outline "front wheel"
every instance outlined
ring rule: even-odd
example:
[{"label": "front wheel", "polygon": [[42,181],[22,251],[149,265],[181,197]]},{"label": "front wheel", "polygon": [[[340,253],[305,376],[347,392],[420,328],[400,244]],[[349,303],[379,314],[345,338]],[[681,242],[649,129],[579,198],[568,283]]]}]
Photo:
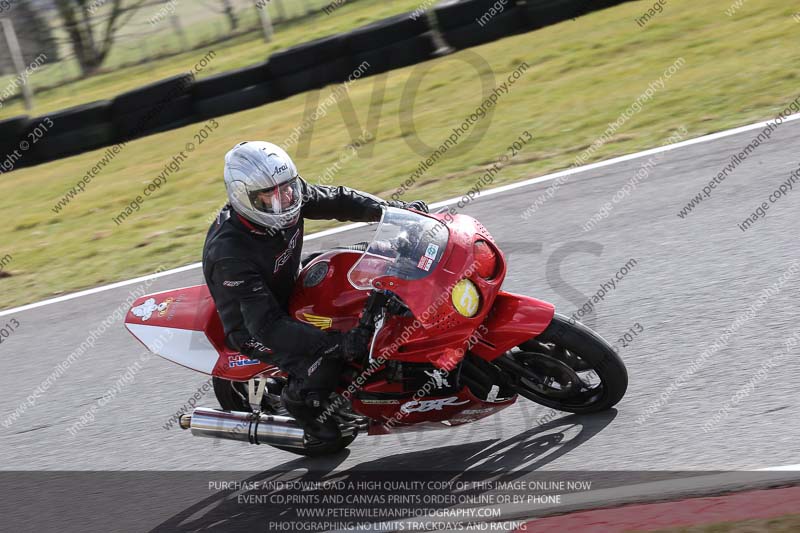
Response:
[{"label": "front wheel", "polygon": [[548,327],[538,336],[518,346],[493,362],[507,372],[511,379],[513,388],[521,395],[544,406],[563,411],[582,414],[593,413],[609,409],[620,401],[626,392],[628,379],[626,367],[612,347],[601,337],[589,328],[562,315],[556,314]]},{"label": "front wheel", "polygon": [[[223,410],[245,412],[252,412],[248,399],[249,382],[236,382],[214,377],[213,382],[215,394]],[[335,454],[347,447],[355,439],[355,435],[345,436],[334,442],[322,442],[309,444],[307,448],[302,449],[279,446],[272,446],[281,450],[304,456],[315,457]],[[267,402],[266,394],[261,406],[262,412],[289,416],[282,406],[276,410],[275,406]],[[280,391],[269,391],[280,396]]]}]

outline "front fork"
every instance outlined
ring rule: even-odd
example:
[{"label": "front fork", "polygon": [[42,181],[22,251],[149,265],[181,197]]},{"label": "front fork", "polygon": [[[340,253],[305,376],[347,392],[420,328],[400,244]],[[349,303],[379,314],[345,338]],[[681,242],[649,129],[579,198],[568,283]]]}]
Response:
[{"label": "front fork", "polygon": [[474,395],[482,400],[493,403],[513,398],[516,395],[512,377],[502,370],[499,366],[480,357],[470,352],[463,360],[460,375],[461,382],[469,388]]}]

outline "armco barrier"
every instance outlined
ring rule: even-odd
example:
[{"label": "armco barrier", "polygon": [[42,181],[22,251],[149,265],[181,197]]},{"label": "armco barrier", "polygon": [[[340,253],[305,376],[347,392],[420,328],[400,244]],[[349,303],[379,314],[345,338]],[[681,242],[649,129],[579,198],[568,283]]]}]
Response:
[{"label": "armco barrier", "polygon": [[185,125],[192,122],[193,105],[191,97],[191,89],[194,79],[191,74],[180,74],[119,95],[113,100],[111,121],[114,127],[116,142],[125,141],[168,129]]},{"label": "armco barrier", "polygon": [[202,120],[234,113],[263,105],[269,102],[281,99],[275,93],[272,82],[267,82],[218,95],[214,97],[193,101],[193,112],[196,118]]},{"label": "armco barrier", "polygon": [[365,72],[365,76],[373,75],[433,58],[436,49],[428,17],[411,18],[410,13],[404,13],[351,31],[344,36],[347,50],[352,59],[353,70],[365,62],[370,66]]},{"label": "armco barrier", "polygon": [[504,4],[502,0],[446,0],[437,4],[434,9],[434,13],[439,30],[444,34],[455,29],[477,24],[477,19],[481,18],[493,8],[497,9],[510,10],[520,3],[520,0],[506,0]]},{"label": "armco barrier", "polygon": [[303,70],[286,73],[271,80],[274,92],[281,98],[286,98],[312,90],[321,88],[327,85],[344,81],[352,72],[350,59],[346,56],[333,59],[326,63],[309,67]]},{"label": "armco barrier", "polygon": [[[54,126],[24,157],[14,161],[15,168],[69,156],[218,116],[238,112],[330,84],[344,82],[365,60],[370,65],[361,75],[367,76],[425,61],[435,56],[434,32],[440,32],[449,45],[457,49],[473,46],[525,31],[556,23],[631,0],[448,0],[436,6],[433,12],[437,28],[431,28],[429,16],[413,17],[408,13],[375,22],[344,34],[328,36],[275,53],[265,62],[196,81],[189,73],[168,78],[120,95],[111,102],[96,102],[50,114]],[[42,117],[32,119],[22,116],[0,121],[0,163],[4,162]],[[11,171],[7,163],[0,170]],[[484,18],[494,8],[495,14]]]},{"label": "armco barrier", "polygon": [[345,81],[351,72],[349,59],[342,35],[333,35],[289,48],[275,53],[270,56],[267,67],[271,79],[274,83],[274,92],[282,97],[288,97],[305,91],[322,87],[326,85]]},{"label": "armco barrier", "polygon": [[600,10],[632,0],[599,0],[595,1],[585,0],[533,0],[526,3],[528,27],[531,30],[558,23],[567,20],[578,17],[590,12]]},{"label": "armco barrier", "polygon": [[45,134],[32,145],[31,155],[37,164],[63,158],[112,144],[114,140],[114,131],[111,121],[111,101],[103,100],[70,108],[32,119],[26,133],[32,128],[38,127],[49,118],[52,125],[48,128]]},{"label": "armco barrier", "polygon": [[114,126],[110,122],[76,129],[68,133],[56,134],[48,134],[37,142],[33,147],[31,155],[33,159],[26,162],[26,166],[48,162],[69,157],[114,144],[115,135]]},{"label": "armco barrier", "polygon": [[115,142],[122,142],[181,127],[197,121],[193,115],[194,109],[193,101],[190,95],[183,95],[173,99],[167,99],[162,103],[129,113],[117,114],[112,115]]},{"label": "armco barrier", "polygon": [[369,66],[364,73],[364,77],[415,64],[434,58],[437,46],[434,41],[433,32],[427,32],[392,44],[376,50],[364,51],[353,55],[353,61],[355,65],[368,64]]},{"label": "armco barrier", "polygon": [[186,73],[157,81],[119,95],[112,101],[112,114],[128,114],[143,108],[159,105],[188,93],[194,80],[191,74]]},{"label": "armco barrier", "polygon": [[0,148],[7,148],[18,143],[23,132],[26,129],[29,122],[29,117],[25,115],[18,116],[3,120],[0,121]]},{"label": "armco barrier", "polygon": [[445,42],[457,50],[486,43],[511,35],[529,31],[575,18],[590,12],[602,9],[632,0],[528,0],[524,2],[520,0],[447,0],[434,7],[434,15]]},{"label": "armco barrier", "polygon": [[522,6],[515,6],[495,15],[483,25],[474,21],[470,24],[448,30],[442,33],[443,38],[447,44],[458,50],[487,43],[512,35],[524,32],[529,29],[526,9]]},{"label": "armco barrier", "polygon": [[344,38],[349,52],[356,53],[383,48],[392,44],[412,38],[431,30],[428,17],[419,17],[415,20],[411,17],[411,13],[403,13],[353,30],[345,34]]},{"label": "armco barrier", "polygon": [[27,115],[14,117],[0,121],[0,174],[10,172],[16,168],[20,167],[24,162],[24,158],[18,158],[14,152],[18,147],[20,141],[29,123],[29,117]]},{"label": "armco barrier", "polygon": [[259,85],[268,81],[269,77],[268,63],[265,61],[254,65],[200,79],[195,81],[191,88],[191,92],[195,101],[213,98],[229,93],[234,93],[251,86]]}]

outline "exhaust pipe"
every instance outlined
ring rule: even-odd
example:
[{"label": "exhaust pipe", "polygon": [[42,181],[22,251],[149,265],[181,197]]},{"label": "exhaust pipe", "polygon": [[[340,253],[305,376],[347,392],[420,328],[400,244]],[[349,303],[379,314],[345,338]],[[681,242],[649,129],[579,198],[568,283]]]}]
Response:
[{"label": "exhaust pipe", "polygon": [[197,436],[220,439],[243,441],[253,444],[275,445],[296,448],[306,448],[304,436],[305,432],[293,418],[273,415],[231,411],[224,411],[207,408],[196,408],[191,415],[182,415],[180,421],[180,426],[184,429],[190,429],[193,436]]}]

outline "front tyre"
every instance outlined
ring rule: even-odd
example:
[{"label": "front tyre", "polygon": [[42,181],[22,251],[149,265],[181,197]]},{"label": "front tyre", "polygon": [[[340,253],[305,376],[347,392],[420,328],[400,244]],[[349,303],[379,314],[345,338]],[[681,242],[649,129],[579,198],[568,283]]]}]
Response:
[{"label": "front tyre", "polygon": [[554,409],[581,414],[593,413],[609,409],[620,401],[626,392],[628,379],[626,367],[612,347],[601,337],[589,328],[562,315],[556,314],[548,327],[538,336],[518,346],[494,361],[496,365],[506,371],[512,382],[514,389],[521,395],[535,402]]},{"label": "front tyre", "polygon": [[[215,377],[213,381],[214,391],[222,409],[230,411],[252,412],[248,399],[249,382],[235,382]],[[335,454],[347,447],[357,437],[353,435],[344,437],[334,442],[321,442],[309,444],[307,448],[302,449],[278,446],[273,447],[299,455],[311,457],[316,457]],[[262,412],[289,416],[285,409],[281,409],[282,412],[277,411],[274,406],[267,402],[265,393],[265,398],[261,406]],[[280,391],[269,391],[275,394],[280,395]]]}]

